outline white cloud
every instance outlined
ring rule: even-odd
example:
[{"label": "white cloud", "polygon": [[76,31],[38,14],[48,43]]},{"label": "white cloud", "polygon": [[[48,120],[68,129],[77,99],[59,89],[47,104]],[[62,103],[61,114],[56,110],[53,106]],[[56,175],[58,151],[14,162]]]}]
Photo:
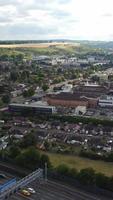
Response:
[{"label": "white cloud", "polygon": [[113,4],[113,0],[25,0],[0,0],[0,39],[43,39],[58,38],[79,39],[102,40],[113,40],[113,30],[112,26],[113,22],[113,16],[112,12]]}]

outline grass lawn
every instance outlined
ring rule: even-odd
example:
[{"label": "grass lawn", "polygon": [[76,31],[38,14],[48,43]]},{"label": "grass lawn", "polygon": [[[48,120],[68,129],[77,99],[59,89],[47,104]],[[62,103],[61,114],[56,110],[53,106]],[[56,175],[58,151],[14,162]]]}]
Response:
[{"label": "grass lawn", "polygon": [[97,161],[88,159],[75,156],[65,155],[57,154],[47,153],[48,157],[49,155],[50,160],[54,167],[58,166],[60,164],[66,164],[70,167],[75,168],[79,170],[83,168],[91,167],[97,171],[95,172],[100,172],[105,174],[109,176],[113,176],[113,163],[101,161]]}]

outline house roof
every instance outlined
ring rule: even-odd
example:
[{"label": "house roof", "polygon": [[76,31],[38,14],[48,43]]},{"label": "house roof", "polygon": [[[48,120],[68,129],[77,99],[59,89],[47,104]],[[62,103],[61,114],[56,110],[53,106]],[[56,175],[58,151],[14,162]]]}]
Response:
[{"label": "house roof", "polygon": [[76,100],[83,101],[87,101],[87,97],[83,96],[81,96],[81,94],[70,93],[64,92],[62,92],[58,94],[51,94],[46,96],[52,98],[50,99],[64,100]]}]

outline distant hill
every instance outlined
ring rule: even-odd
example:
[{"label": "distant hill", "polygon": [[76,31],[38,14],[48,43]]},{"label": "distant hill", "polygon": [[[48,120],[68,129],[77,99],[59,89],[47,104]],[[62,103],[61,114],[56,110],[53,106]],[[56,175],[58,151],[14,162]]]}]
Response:
[{"label": "distant hill", "polygon": [[43,43],[51,43],[58,42],[56,43],[60,42],[59,43],[63,42],[61,43],[66,42],[70,42],[74,40],[59,39],[54,39],[56,40],[0,40],[0,44],[4,44],[2,45],[9,44],[30,44],[34,43],[32,44]]},{"label": "distant hill", "polygon": [[44,43],[49,45],[51,44],[58,43],[56,44],[61,43],[68,43],[70,44],[71,42],[71,46],[73,44],[81,44],[83,46],[91,48],[102,49],[113,49],[113,41],[105,42],[107,41],[96,41],[80,40],[74,40],[60,39],[57,39],[53,40],[12,40],[2,41],[1,39],[0,44],[1,45],[22,45],[26,44],[26,45],[30,44],[31,45],[33,44],[35,47],[35,44],[44,44]]},{"label": "distant hill", "polygon": [[98,48],[107,49],[113,49],[113,41],[105,42],[107,41],[80,41],[79,40],[80,44],[84,44],[94,48]]}]

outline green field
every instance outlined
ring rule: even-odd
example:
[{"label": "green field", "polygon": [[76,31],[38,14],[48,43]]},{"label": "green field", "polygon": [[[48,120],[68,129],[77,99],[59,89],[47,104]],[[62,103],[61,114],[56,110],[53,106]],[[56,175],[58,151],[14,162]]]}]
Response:
[{"label": "green field", "polygon": [[105,174],[109,176],[113,176],[113,163],[101,161],[97,161],[88,159],[75,156],[65,155],[57,154],[47,153],[54,167],[58,166],[60,164],[66,164],[70,167],[75,168],[78,170],[89,167],[92,167],[96,172],[100,172]]}]

